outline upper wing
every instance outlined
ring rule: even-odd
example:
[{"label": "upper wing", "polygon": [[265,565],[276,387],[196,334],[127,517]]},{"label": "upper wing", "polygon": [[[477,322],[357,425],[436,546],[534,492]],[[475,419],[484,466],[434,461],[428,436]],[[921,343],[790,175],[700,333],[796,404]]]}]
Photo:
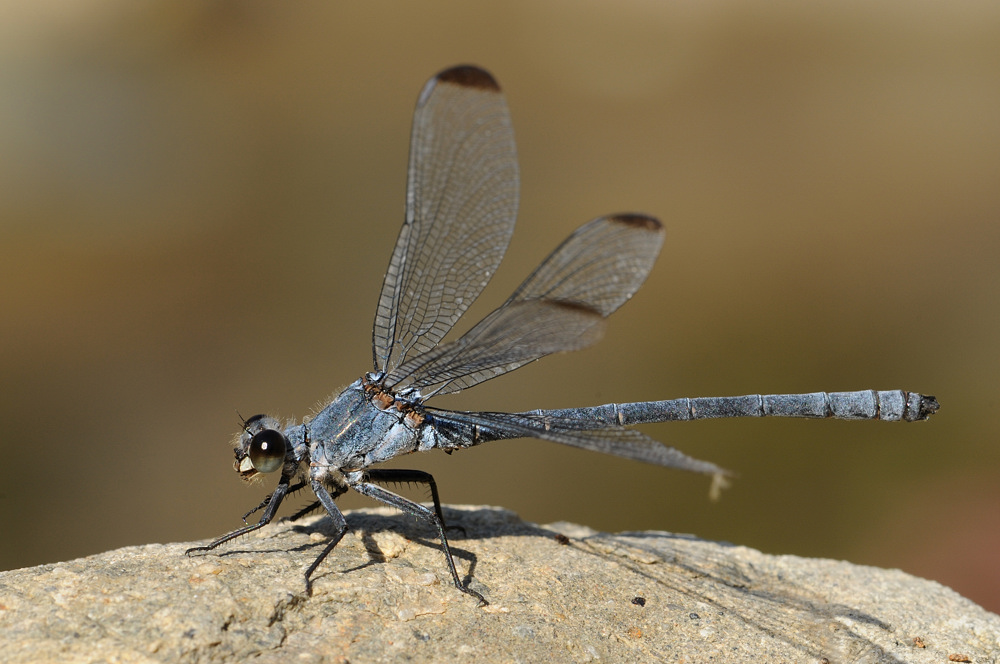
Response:
[{"label": "upper wing", "polygon": [[460,338],[415,356],[388,374],[385,383],[393,389],[417,389],[443,393],[455,392],[507,372],[548,354],[582,348],[595,342],[603,330],[603,320],[630,298],[643,283],[654,263],[663,241],[662,224],[652,217],[636,214],[621,214],[596,219],[581,227],[559,246],[525,281],[508,300]]},{"label": "upper wing", "polygon": [[410,356],[420,355],[435,347],[481,292],[503,258],[513,231],[518,203],[519,175],[510,115],[498,84],[488,72],[470,65],[444,70],[426,84],[418,99],[412,128],[405,219],[383,283],[373,329],[373,350],[375,371],[389,372]]}]

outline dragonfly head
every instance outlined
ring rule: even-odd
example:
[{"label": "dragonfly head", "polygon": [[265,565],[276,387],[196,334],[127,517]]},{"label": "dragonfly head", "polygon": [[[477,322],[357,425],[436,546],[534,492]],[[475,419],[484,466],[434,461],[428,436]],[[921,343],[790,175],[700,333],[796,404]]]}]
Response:
[{"label": "dragonfly head", "polygon": [[241,432],[234,448],[235,458],[234,469],[245,481],[251,481],[262,473],[270,473],[281,469],[287,461],[292,460],[292,448],[284,434],[280,432],[278,420],[265,415],[255,415],[245,421]]}]

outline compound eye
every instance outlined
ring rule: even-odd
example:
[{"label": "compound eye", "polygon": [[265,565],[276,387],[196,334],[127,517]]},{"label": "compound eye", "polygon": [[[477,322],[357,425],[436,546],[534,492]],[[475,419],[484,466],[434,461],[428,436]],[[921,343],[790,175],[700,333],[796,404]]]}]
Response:
[{"label": "compound eye", "polygon": [[284,463],[287,445],[285,437],[275,429],[265,429],[252,436],[248,452],[248,456],[255,470],[262,473],[269,473],[280,469]]}]

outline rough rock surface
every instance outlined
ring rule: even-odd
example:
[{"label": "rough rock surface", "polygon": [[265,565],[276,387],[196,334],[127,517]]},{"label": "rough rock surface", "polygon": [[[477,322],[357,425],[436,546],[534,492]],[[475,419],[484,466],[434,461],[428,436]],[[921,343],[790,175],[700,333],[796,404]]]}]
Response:
[{"label": "rough rock surface", "polygon": [[316,573],[312,598],[304,596],[303,571],[321,550],[330,522],[322,517],[275,524],[213,553],[184,557],[190,543],[130,547],[69,562],[0,573],[0,660],[7,662],[221,662],[251,659],[257,662],[708,662],[946,662],[950,661],[993,662],[1000,660],[1000,618],[940,585],[896,571],[857,566],[842,562],[766,555],[751,549],[661,532],[606,534],[567,524],[536,526],[496,508],[464,507],[444,510],[449,523],[465,529],[452,537],[458,568],[491,603],[484,608],[454,588],[432,532],[406,515],[377,509],[348,512],[349,533]]}]

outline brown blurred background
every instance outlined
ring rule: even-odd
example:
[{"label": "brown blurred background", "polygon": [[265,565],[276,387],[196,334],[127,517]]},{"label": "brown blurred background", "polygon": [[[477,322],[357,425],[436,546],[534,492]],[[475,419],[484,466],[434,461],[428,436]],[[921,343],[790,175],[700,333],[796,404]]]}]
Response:
[{"label": "brown blurred background", "polygon": [[[7,5],[0,33],[0,569],[64,560],[124,545],[209,538],[227,532],[272,486],[245,488],[230,469],[237,411],[297,418],[370,367],[370,331],[376,296],[402,216],[410,115],[423,81],[445,66],[469,61],[490,68],[506,90],[520,149],[522,212],[508,258],[463,327],[500,302],[540,259],[576,226],[599,214],[635,209],[661,216],[669,232],[660,261],[643,290],[613,318],[606,340],[585,352],[550,358],[437,405],[478,409],[526,409],[674,397],[874,388],[915,390],[938,395],[943,410],[928,423],[739,420],[649,426],[650,435],[741,474],[720,503],[708,501],[706,479],[533,441],[497,443],[447,457],[433,452],[400,463],[434,472],[446,502],[503,505],[538,523],[566,519],[604,530],[663,529],[788,553],[898,568],[945,583],[994,611],[1000,610],[1000,425],[994,408],[1000,388],[1000,4],[993,2],[557,2],[399,3],[107,2]],[[348,496],[345,508],[369,504]]]}]

